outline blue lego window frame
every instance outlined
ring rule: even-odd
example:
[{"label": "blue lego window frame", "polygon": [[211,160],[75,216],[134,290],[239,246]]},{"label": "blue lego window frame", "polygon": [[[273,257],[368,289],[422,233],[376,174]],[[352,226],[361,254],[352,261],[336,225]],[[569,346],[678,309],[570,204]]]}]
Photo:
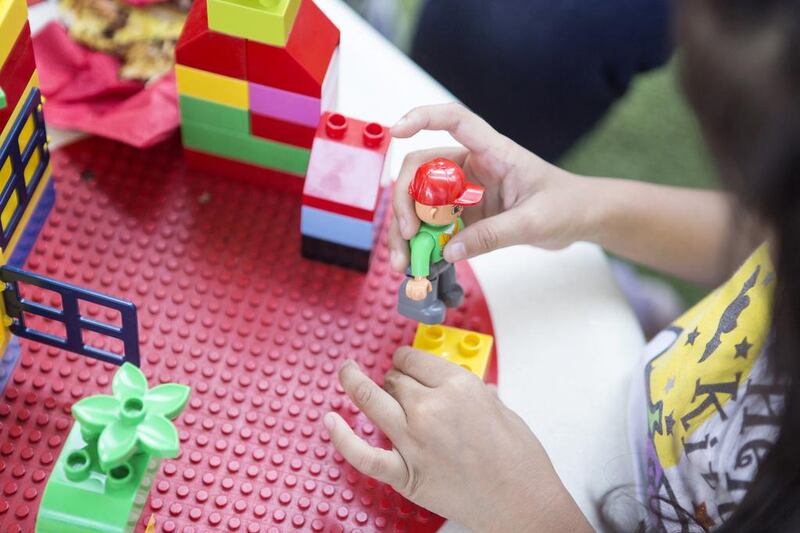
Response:
[{"label": "blue lego window frame", "polygon": [[[42,276],[16,267],[7,265],[0,268],[0,278],[5,284],[3,295],[7,314],[12,320],[10,331],[21,338],[33,340],[96,359],[118,365],[128,362],[138,367],[140,362],[137,313],[135,304],[131,302]],[[58,293],[62,300],[62,311],[22,297],[19,287],[20,282]],[[81,315],[79,305],[80,300],[118,311],[120,316],[120,326],[104,323]],[[86,344],[83,339],[83,329],[120,340],[123,344],[123,353],[119,354]],[[63,324],[66,334],[63,338],[32,328],[26,324],[25,313],[46,318]]]},{"label": "blue lego window frame", "polygon": [[[0,220],[0,248],[7,249],[41,180],[48,165],[50,156],[47,144],[47,137],[41,103],[41,95],[38,88],[33,88],[28,96],[7,137],[0,147],[0,170],[4,166],[7,160],[11,160],[11,175],[0,193],[0,214],[4,213],[15,192],[18,197],[18,203],[7,225]],[[19,137],[28,120],[32,115],[34,120],[34,131],[26,147],[19,147]],[[39,151],[39,163],[32,176],[29,183],[25,184],[25,170],[35,151]]]}]

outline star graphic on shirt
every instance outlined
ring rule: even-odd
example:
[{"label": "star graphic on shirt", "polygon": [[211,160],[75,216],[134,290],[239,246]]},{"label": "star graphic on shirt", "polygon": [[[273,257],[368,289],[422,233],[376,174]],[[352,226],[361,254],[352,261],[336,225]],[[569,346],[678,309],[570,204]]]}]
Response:
[{"label": "star graphic on shirt", "polygon": [[676,378],[672,377],[667,380],[667,381],[664,388],[664,394],[668,393],[674,388],[675,384],[675,379]]},{"label": "star graphic on shirt", "polygon": [[670,413],[670,414],[665,417],[666,433],[668,435],[672,435],[672,430],[675,424],[675,421],[673,416],[674,412],[675,411],[671,412]]},{"label": "star graphic on shirt", "polygon": [[700,335],[698,328],[695,328],[692,332],[687,335],[687,339],[685,343],[685,345],[694,345],[695,341]]},{"label": "star graphic on shirt", "polygon": [[736,352],[734,358],[747,358],[749,350],[754,345],[747,341],[747,336],[739,344],[735,345]]}]

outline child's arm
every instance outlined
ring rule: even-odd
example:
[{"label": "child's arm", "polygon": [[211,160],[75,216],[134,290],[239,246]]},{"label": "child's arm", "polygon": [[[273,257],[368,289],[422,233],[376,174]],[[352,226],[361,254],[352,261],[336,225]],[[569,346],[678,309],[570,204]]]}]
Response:
[{"label": "child's arm", "polygon": [[407,155],[397,180],[393,202],[395,215],[389,235],[392,266],[402,271],[408,263],[408,240],[416,233],[418,222],[407,192],[408,184],[420,164],[436,156],[446,157],[460,164],[471,179],[487,188],[480,207],[467,209],[463,215],[468,227],[449,242],[444,251],[445,259],[452,262],[510,245],[529,244],[556,250],[579,240],[596,242],[610,251],[655,268],[701,283],[712,283],[722,280],[728,272],[726,259],[734,259],[724,253],[734,224],[730,219],[729,197],[722,193],[662,187],[632,181],[576,176],[544,161],[497,132],[479,117],[457,104],[419,107],[408,113],[392,130],[394,137],[407,138],[422,130],[446,130],[465,147],[428,150]]},{"label": "child's arm", "polygon": [[342,386],[353,401],[391,440],[393,449],[374,448],[356,436],[348,424],[336,413],[326,413],[324,421],[334,445],[346,460],[362,473],[389,484],[411,501],[479,532],[561,531],[575,533],[591,531],[591,527],[558,477],[542,446],[523,420],[504,405],[489,387],[464,369],[436,356],[408,348],[401,348],[394,354],[393,367],[386,375],[383,389],[372,381],[352,361],[344,364],[339,375]]}]

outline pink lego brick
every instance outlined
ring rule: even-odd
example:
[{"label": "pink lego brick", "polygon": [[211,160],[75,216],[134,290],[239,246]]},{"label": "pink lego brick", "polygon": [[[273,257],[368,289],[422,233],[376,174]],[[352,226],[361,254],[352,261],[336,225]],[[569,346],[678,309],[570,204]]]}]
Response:
[{"label": "pink lego brick", "polygon": [[380,125],[347,118],[339,114],[326,114],[314,141],[303,192],[303,205],[368,221],[374,220],[390,140],[388,130]]},{"label": "pink lego brick", "polygon": [[321,99],[249,82],[249,99],[251,111],[261,115],[282,120],[293,123],[311,127],[315,127],[319,124],[322,111],[321,104]]}]

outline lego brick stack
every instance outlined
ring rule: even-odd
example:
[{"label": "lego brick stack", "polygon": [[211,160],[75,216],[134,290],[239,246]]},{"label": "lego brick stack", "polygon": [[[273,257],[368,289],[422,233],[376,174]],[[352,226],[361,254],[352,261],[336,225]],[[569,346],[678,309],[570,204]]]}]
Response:
[{"label": "lego brick stack", "polygon": [[319,260],[362,271],[368,271],[371,250],[374,245],[381,216],[380,209],[382,205],[381,188],[388,167],[386,163],[390,141],[389,129],[376,123],[368,123],[335,113],[326,113],[316,133],[303,193],[301,213],[302,252],[304,257]]},{"label": "lego brick stack", "polygon": [[187,165],[215,174],[265,184],[276,189],[300,194],[309,163],[311,146],[323,111],[334,108],[337,90],[339,30],[322,12],[312,0],[195,0],[176,49],[176,76],[180,102],[182,137]]},{"label": "lego brick stack", "polygon": [[[25,0],[0,0],[0,266],[6,265],[21,266],[25,261],[54,202],[54,188],[51,178],[50,157],[43,117],[41,99]],[[0,329],[0,355],[5,352],[12,337],[5,323]],[[0,381],[4,381],[8,372],[4,370]],[[0,313],[5,314],[4,306],[0,303]]]}]

